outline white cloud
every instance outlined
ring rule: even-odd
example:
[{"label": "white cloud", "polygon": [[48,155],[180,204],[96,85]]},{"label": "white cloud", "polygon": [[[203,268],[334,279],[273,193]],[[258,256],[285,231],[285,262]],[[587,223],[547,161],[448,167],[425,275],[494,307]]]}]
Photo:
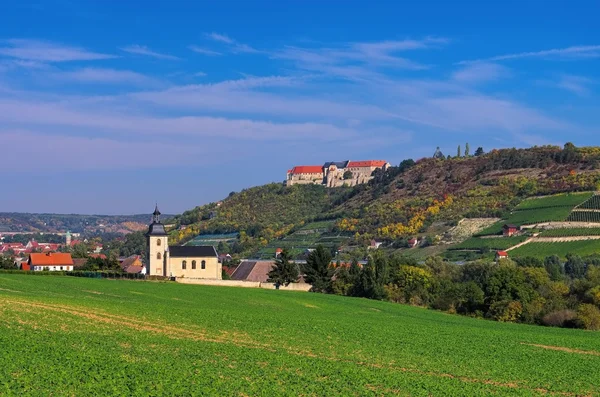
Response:
[{"label": "white cloud", "polygon": [[68,46],[50,42],[37,40],[17,39],[12,39],[4,41],[8,46],[0,47],[0,55],[2,55],[28,61],[51,62],[85,61],[109,59],[116,58],[116,55],[105,54],[93,52],[78,47]]},{"label": "white cloud", "polygon": [[134,54],[148,56],[153,57],[158,59],[175,60],[179,60],[180,58],[172,55],[160,53],[149,49],[148,47],[135,44],[130,46],[122,47],[121,50],[129,53]]},{"label": "white cloud", "polygon": [[497,80],[502,77],[508,76],[509,72],[506,67],[492,63],[474,63],[466,66],[453,74],[453,79],[459,82],[466,83],[478,83]]},{"label": "white cloud", "polygon": [[137,84],[145,84],[154,81],[149,77],[136,72],[125,70],[121,70],[101,68],[84,68],[76,70],[52,74],[54,77],[63,80],[68,80],[86,83],[114,83]]},{"label": "white cloud", "polygon": [[213,32],[211,33],[207,33],[206,36],[211,39],[215,41],[222,42],[228,44],[233,44],[234,42],[235,41],[226,35]]},{"label": "white cloud", "polygon": [[585,96],[589,95],[590,91],[589,86],[594,84],[594,81],[588,78],[580,76],[570,75],[562,75],[556,83],[555,82],[556,86],[560,88],[568,91],[574,94],[581,96]]},{"label": "white cloud", "polygon": [[200,71],[195,73],[194,72],[194,76],[199,77],[204,77],[208,75],[204,72]]},{"label": "white cloud", "polygon": [[[238,42],[238,41],[224,34],[212,32],[204,35],[208,38],[214,41],[222,43],[228,45],[229,49],[232,53],[258,53],[262,52],[246,44]],[[207,50],[201,49],[205,52]]]},{"label": "white cloud", "polygon": [[188,47],[191,51],[201,54],[211,56],[217,56],[222,55],[221,53],[211,50],[200,47],[195,45],[192,45]]},{"label": "white cloud", "polygon": [[529,58],[560,59],[579,59],[600,58],[600,45],[590,45],[588,46],[573,46],[565,48],[529,52],[525,52],[502,55],[483,59],[463,61],[458,64],[464,64],[485,61],[498,61],[518,59]]}]

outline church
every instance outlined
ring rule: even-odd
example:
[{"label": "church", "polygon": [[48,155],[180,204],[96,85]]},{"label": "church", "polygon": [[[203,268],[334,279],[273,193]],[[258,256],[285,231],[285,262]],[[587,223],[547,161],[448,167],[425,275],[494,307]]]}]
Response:
[{"label": "church", "polygon": [[146,234],[148,250],[148,263],[147,274],[151,276],[177,277],[211,279],[222,279],[222,266],[218,259],[218,254],[213,246],[168,246],[168,236],[163,225],[160,220],[160,212],[157,205],[153,214],[153,219]]}]

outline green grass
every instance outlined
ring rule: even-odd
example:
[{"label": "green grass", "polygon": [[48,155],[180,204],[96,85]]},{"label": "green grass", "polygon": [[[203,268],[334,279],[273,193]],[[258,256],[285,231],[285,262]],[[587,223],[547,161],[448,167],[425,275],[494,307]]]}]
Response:
[{"label": "green grass", "polygon": [[560,237],[583,236],[596,236],[600,235],[600,228],[572,228],[564,229],[551,229],[542,231],[539,235],[541,237]]},{"label": "green grass", "polygon": [[521,210],[536,209],[554,207],[568,207],[572,208],[585,202],[592,197],[593,193],[591,192],[586,192],[584,193],[577,193],[561,194],[536,198],[527,199],[521,202],[516,208],[516,210]]},{"label": "green grass", "polygon": [[301,227],[299,230],[305,230],[324,229],[329,229],[334,225],[335,221],[333,220],[327,220],[325,221],[321,221],[308,223]]},{"label": "green grass", "polygon": [[466,240],[461,243],[454,246],[449,249],[451,250],[471,250],[475,249],[482,250],[488,249],[503,250],[509,248],[518,244],[525,241],[526,237],[522,236],[516,237],[508,237],[486,238],[476,238],[474,237]]},{"label": "green grass", "polygon": [[547,207],[549,208],[544,208],[525,210],[513,211],[505,222],[506,223],[520,225],[531,224],[555,221],[563,221],[567,219],[572,211],[572,207]]},{"label": "green grass", "polygon": [[535,345],[541,345],[600,352],[600,334],[586,331],[498,323],[383,302],[297,292],[139,282],[0,274],[0,395],[18,396],[78,395],[169,396],[173,395],[242,396],[363,396],[367,395],[414,396],[516,395],[525,396],[556,394],[591,395],[600,393],[596,375],[600,372],[600,356],[547,349]]},{"label": "green grass", "polygon": [[588,256],[600,253],[600,240],[586,240],[582,241],[560,242],[537,242],[526,244],[509,252],[511,257],[521,256],[522,257],[529,256],[543,259],[548,256],[557,255],[562,258],[565,258],[567,254],[572,253],[582,256]]}]

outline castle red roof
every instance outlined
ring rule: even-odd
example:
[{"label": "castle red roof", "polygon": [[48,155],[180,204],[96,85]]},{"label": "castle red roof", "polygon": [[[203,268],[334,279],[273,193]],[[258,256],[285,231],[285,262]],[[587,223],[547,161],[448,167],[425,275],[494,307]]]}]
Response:
[{"label": "castle red roof", "polygon": [[348,167],[358,168],[363,167],[383,167],[386,163],[386,161],[382,160],[370,160],[366,161],[351,161],[348,163]]},{"label": "castle red roof", "polygon": [[290,174],[319,174],[323,173],[323,167],[321,166],[296,166],[291,170]]}]

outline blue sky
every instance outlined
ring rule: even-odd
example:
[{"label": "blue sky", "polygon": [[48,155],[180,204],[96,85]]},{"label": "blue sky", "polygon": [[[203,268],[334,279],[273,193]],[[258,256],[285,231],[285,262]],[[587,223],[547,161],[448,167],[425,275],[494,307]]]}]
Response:
[{"label": "blue sky", "polygon": [[403,159],[430,156],[439,145],[445,153],[455,154],[457,145],[467,142],[474,148],[522,147],[571,141],[579,145],[600,145],[600,54],[599,1],[534,1],[204,1],[200,2],[26,1],[4,2],[0,20],[0,161],[2,176],[0,211],[126,214],[150,212],[157,200],[163,212],[174,213],[227,196],[228,192],[283,179],[291,166],[347,159],[385,159],[396,165]]}]

